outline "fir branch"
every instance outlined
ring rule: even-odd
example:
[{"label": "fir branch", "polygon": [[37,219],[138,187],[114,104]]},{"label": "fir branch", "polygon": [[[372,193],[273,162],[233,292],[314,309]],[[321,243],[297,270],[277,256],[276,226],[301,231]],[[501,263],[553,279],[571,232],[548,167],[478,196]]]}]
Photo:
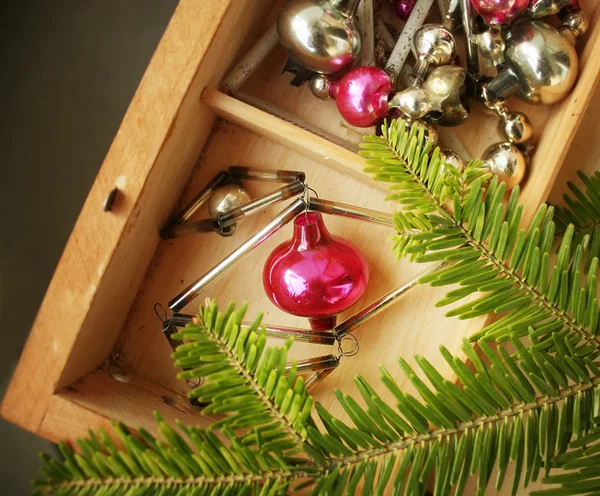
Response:
[{"label": "fir branch", "polygon": [[78,455],[63,443],[59,445],[65,461],[59,461],[42,454],[42,472],[45,477],[35,482],[34,494],[45,495],[99,494],[124,495],[140,495],[159,494],[163,496],[197,494],[249,494],[263,490],[267,492],[285,489],[294,481],[315,476],[308,463],[305,467],[297,461],[287,461],[275,453],[265,455],[243,446],[231,431],[226,434],[233,440],[228,448],[220,438],[200,428],[179,426],[189,439],[185,440],[156,413],[163,440],[157,439],[144,430],[134,433],[122,424],[115,424],[114,429],[123,445],[120,450],[102,429],[96,434],[90,431],[90,438],[77,441],[82,453]]},{"label": "fir branch", "polygon": [[214,300],[200,309],[198,319],[171,337],[186,341],[173,354],[176,366],[182,368],[179,378],[204,378],[204,384],[189,393],[189,397],[206,404],[201,413],[231,414],[214,424],[212,428],[227,426],[237,429],[253,429],[243,439],[249,443],[261,445],[261,439],[267,439],[262,449],[275,447],[279,450],[301,451],[306,434],[305,425],[310,416],[313,400],[305,389],[303,376],[296,376],[294,366],[290,372],[286,372],[287,356],[291,341],[281,348],[272,346],[265,351],[266,331],[260,328],[262,312],[249,328],[240,328],[247,305],[237,310],[232,302],[224,313],[220,313]]},{"label": "fir branch", "polygon": [[592,178],[579,170],[578,175],[585,188],[584,192],[572,182],[567,183],[571,193],[563,196],[566,206],[562,207],[555,207],[556,213],[557,234],[563,235],[571,223],[575,228],[574,239],[575,243],[583,243],[586,237],[589,239],[589,248],[587,245],[585,266],[588,270],[594,257],[600,257],[600,173],[596,172]]},{"label": "fir branch", "polygon": [[520,228],[522,207],[518,201],[518,187],[513,190],[507,206],[502,203],[506,185],[482,173],[476,164],[470,164],[462,178],[441,163],[438,149],[423,144],[424,136],[416,134],[414,126],[409,132],[403,122],[394,121],[383,126],[383,137],[370,137],[360,154],[367,158],[367,172],[373,173],[376,179],[391,183],[391,189],[401,191],[389,197],[401,202],[404,208],[403,219],[418,215],[428,220],[430,224],[412,236],[409,243],[400,243],[399,255],[409,254],[418,262],[448,261],[451,265],[425,277],[422,281],[438,286],[460,284],[460,288],[453,290],[438,304],[442,306],[457,302],[475,293],[484,293],[478,299],[450,311],[447,315],[468,319],[494,312],[504,316],[472,337],[505,342],[514,334],[520,337],[528,337],[537,349],[553,349],[552,333],[570,334],[569,345],[576,348],[578,354],[593,353],[600,349],[598,307],[596,295],[597,259],[593,259],[587,272],[582,266],[582,259],[590,240],[586,238],[572,250],[573,226],[566,230],[556,262],[551,265],[550,254],[555,238],[555,227],[552,208],[542,205],[527,230]]},{"label": "fir branch", "polygon": [[[398,401],[395,409],[385,404],[376,392],[359,376],[355,381],[367,407],[361,407],[351,398],[338,392],[338,399],[354,423],[352,428],[344,426],[319,404],[317,410],[328,432],[309,431],[309,440],[328,457],[327,474],[314,489],[313,495],[329,484],[337,490],[345,490],[351,495],[355,483],[366,484],[369,492],[392,484],[395,492],[406,491],[422,494],[432,472],[435,468],[435,494],[448,494],[452,488],[461,495],[469,475],[478,474],[478,488],[483,491],[495,466],[500,466],[495,489],[502,488],[509,461],[517,464],[512,493],[537,479],[542,468],[548,481],[556,480],[550,474],[551,468],[577,466],[573,461],[578,453],[560,457],[571,446],[584,446],[582,440],[591,432],[596,433],[600,403],[600,374],[594,375],[595,364],[588,369],[584,360],[567,358],[561,362],[544,352],[535,354],[529,363],[518,363],[501,347],[497,353],[483,345],[485,353],[492,363],[490,367],[484,366],[469,342],[464,345],[467,355],[475,360],[476,372],[471,371],[457,358],[442,350],[444,357],[455,371],[465,387],[461,388],[443,379],[423,357],[415,357],[422,371],[434,386],[433,390],[425,384],[405,361],[400,358],[400,365],[420,394],[420,401],[402,391],[386,370],[382,368],[382,381]],[[590,455],[590,446],[586,444],[580,456]],[[554,375],[545,375],[550,366],[561,384],[556,383]],[[368,471],[383,465],[390,466],[372,474]],[[573,482],[586,478],[573,476]],[[569,444],[572,437],[578,438]]]}]

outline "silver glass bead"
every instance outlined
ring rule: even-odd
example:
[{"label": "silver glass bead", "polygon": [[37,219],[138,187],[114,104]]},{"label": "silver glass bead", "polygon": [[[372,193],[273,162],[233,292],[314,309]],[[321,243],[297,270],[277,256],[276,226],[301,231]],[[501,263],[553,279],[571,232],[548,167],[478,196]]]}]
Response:
[{"label": "silver glass bead", "polygon": [[322,100],[326,100],[330,98],[329,87],[330,89],[330,84],[328,76],[323,74],[317,74],[312,76],[309,82],[309,86],[311,91],[313,95]]},{"label": "silver glass bead", "polygon": [[434,148],[438,142],[438,134],[435,126],[424,121],[420,120],[415,121],[410,123],[410,127],[415,126],[419,129],[423,129],[425,138],[426,138],[427,142],[431,141]]},{"label": "silver glass bead", "polygon": [[212,218],[216,218],[219,214],[240,206],[250,201],[250,196],[242,187],[236,184],[227,184],[216,189],[212,194],[209,200],[209,213]]},{"label": "silver glass bead", "polygon": [[362,48],[362,41],[355,17],[356,9],[360,0],[289,0],[284,6],[277,19],[277,31],[280,42],[290,57],[310,71],[326,74],[335,74],[352,67],[359,59]]},{"label": "silver glass bead", "polygon": [[525,175],[527,167],[527,160],[524,154],[513,144],[505,142],[495,144],[486,149],[481,158],[484,164],[483,167],[499,177],[498,178],[506,183],[508,190],[512,189],[522,181]]},{"label": "silver glass bead", "polygon": [[455,152],[449,149],[443,149],[440,153],[445,165],[448,165],[455,168],[460,172],[464,171],[465,166],[464,162],[460,158]]},{"label": "silver glass bead", "polygon": [[534,136],[535,132],[533,125],[529,119],[524,113],[505,110],[505,111],[500,114],[500,130],[511,143],[518,144],[523,144],[530,140]]},{"label": "silver glass bead", "polygon": [[573,35],[577,39],[581,39],[585,35],[589,28],[589,18],[585,12],[581,9],[569,13],[564,16],[561,21],[561,28],[567,28]]}]

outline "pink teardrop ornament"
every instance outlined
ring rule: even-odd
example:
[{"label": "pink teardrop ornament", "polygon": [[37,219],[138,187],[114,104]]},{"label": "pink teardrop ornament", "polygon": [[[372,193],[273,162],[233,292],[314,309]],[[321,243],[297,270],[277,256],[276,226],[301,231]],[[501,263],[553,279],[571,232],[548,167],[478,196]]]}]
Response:
[{"label": "pink teardrop ornament", "polygon": [[482,16],[484,20],[487,24],[495,23],[500,24],[509,24],[512,20],[525,11],[529,4],[529,0],[471,0],[474,7],[478,14]]},{"label": "pink teardrop ornament", "polygon": [[357,302],[366,290],[369,274],[367,263],[360,251],[352,244],[344,239],[330,234],[326,227],[320,213],[311,212],[299,215],[295,220],[292,239],[281,244],[268,257],[263,272],[263,283],[266,294],[277,307],[290,314],[308,318],[312,329],[319,330],[327,330],[335,327],[336,315],[345,310]]},{"label": "pink teardrop ornament", "polygon": [[384,70],[371,66],[360,66],[349,71],[339,81],[329,81],[329,95],[336,100],[338,109],[343,118],[351,125],[357,127],[369,127],[373,126],[387,115],[389,95],[393,92],[393,86],[389,76]]}]

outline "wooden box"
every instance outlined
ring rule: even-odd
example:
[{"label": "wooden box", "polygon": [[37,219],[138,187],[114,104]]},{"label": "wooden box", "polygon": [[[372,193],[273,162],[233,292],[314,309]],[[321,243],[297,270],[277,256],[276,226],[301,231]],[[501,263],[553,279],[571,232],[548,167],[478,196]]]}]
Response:
[{"label": "wooden box", "polygon": [[[384,202],[384,187],[363,174],[363,160],[351,150],[361,138],[358,132],[343,125],[333,103],[316,100],[307,89],[288,86],[289,76],[280,74],[285,58],[280,47],[266,60],[243,88],[245,93],[264,100],[337,136],[342,144],[325,139],[218,91],[220,80],[274,20],[282,3],[263,0],[181,0],[141,83],[92,188],[55,273],[2,406],[3,417],[50,440],[70,440],[113,419],[154,431],[153,410],[159,410],[166,419],[202,424],[203,419],[184,397],[189,386],[177,380],[166,338],[156,330],[155,302],[164,304],[269,220],[277,206],[241,223],[234,237],[224,238],[211,234],[161,241],[158,233],[171,214],[192,198],[217,171],[233,164],[276,169],[304,170],[308,182],[322,197],[391,212],[395,206]],[[393,307],[356,332],[362,349],[357,357],[344,359],[338,369],[314,391],[316,398],[340,414],[333,397],[333,386],[355,394],[352,377],[359,370],[373,385],[378,383],[377,363],[385,364],[408,390],[412,389],[396,365],[396,356],[424,355],[450,377],[436,349],[442,344],[458,354],[462,338],[484,325],[482,319],[465,322],[446,319],[433,305],[445,291],[424,286],[413,291]],[[600,72],[600,9],[594,0],[581,0],[592,21],[589,34],[578,45],[581,65],[579,83],[566,101],[550,107],[526,107],[540,135],[523,194],[526,222],[539,204],[547,199],[559,174],[564,175],[553,195],[559,195],[565,179],[578,168],[590,171],[599,152],[599,132],[591,111],[583,118]],[[423,269],[406,261],[396,263],[386,240],[390,228],[337,218],[326,219],[332,232],[350,238],[365,254],[372,270],[369,290],[355,310],[411,278]],[[250,313],[265,310],[268,323],[305,326],[302,320],[279,312],[262,292],[262,262],[273,247],[291,234],[289,227],[280,231],[202,295],[216,298],[221,302],[250,300]],[[478,115],[456,131],[470,153],[477,156],[488,143],[499,140],[494,119]],[[299,344],[292,348],[296,357],[323,354],[323,349]],[[103,211],[103,201],[114,187],[120,189],[111,212]],[[268,191],[269,184],[248,184],[252,196]],[[600,106],[600,95],[594,96],[593,103]],[[186,309],[195,312],[198,300]]]}]

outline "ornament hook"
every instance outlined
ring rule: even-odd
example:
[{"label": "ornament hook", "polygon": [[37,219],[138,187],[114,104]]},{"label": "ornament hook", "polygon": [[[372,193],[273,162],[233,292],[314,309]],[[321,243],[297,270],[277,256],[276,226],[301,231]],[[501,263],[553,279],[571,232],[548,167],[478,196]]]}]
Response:
[{"label": "ornament hook", "polygon": [[[352,357],[357,355],[360,349],[360,345],[356,337],[352,334],[348,334],[340,336],[336,336],[336,338],[338,345],[339,358],[344,357]],[[343,342],[350,343],[351,347],[347,348]]]}]

